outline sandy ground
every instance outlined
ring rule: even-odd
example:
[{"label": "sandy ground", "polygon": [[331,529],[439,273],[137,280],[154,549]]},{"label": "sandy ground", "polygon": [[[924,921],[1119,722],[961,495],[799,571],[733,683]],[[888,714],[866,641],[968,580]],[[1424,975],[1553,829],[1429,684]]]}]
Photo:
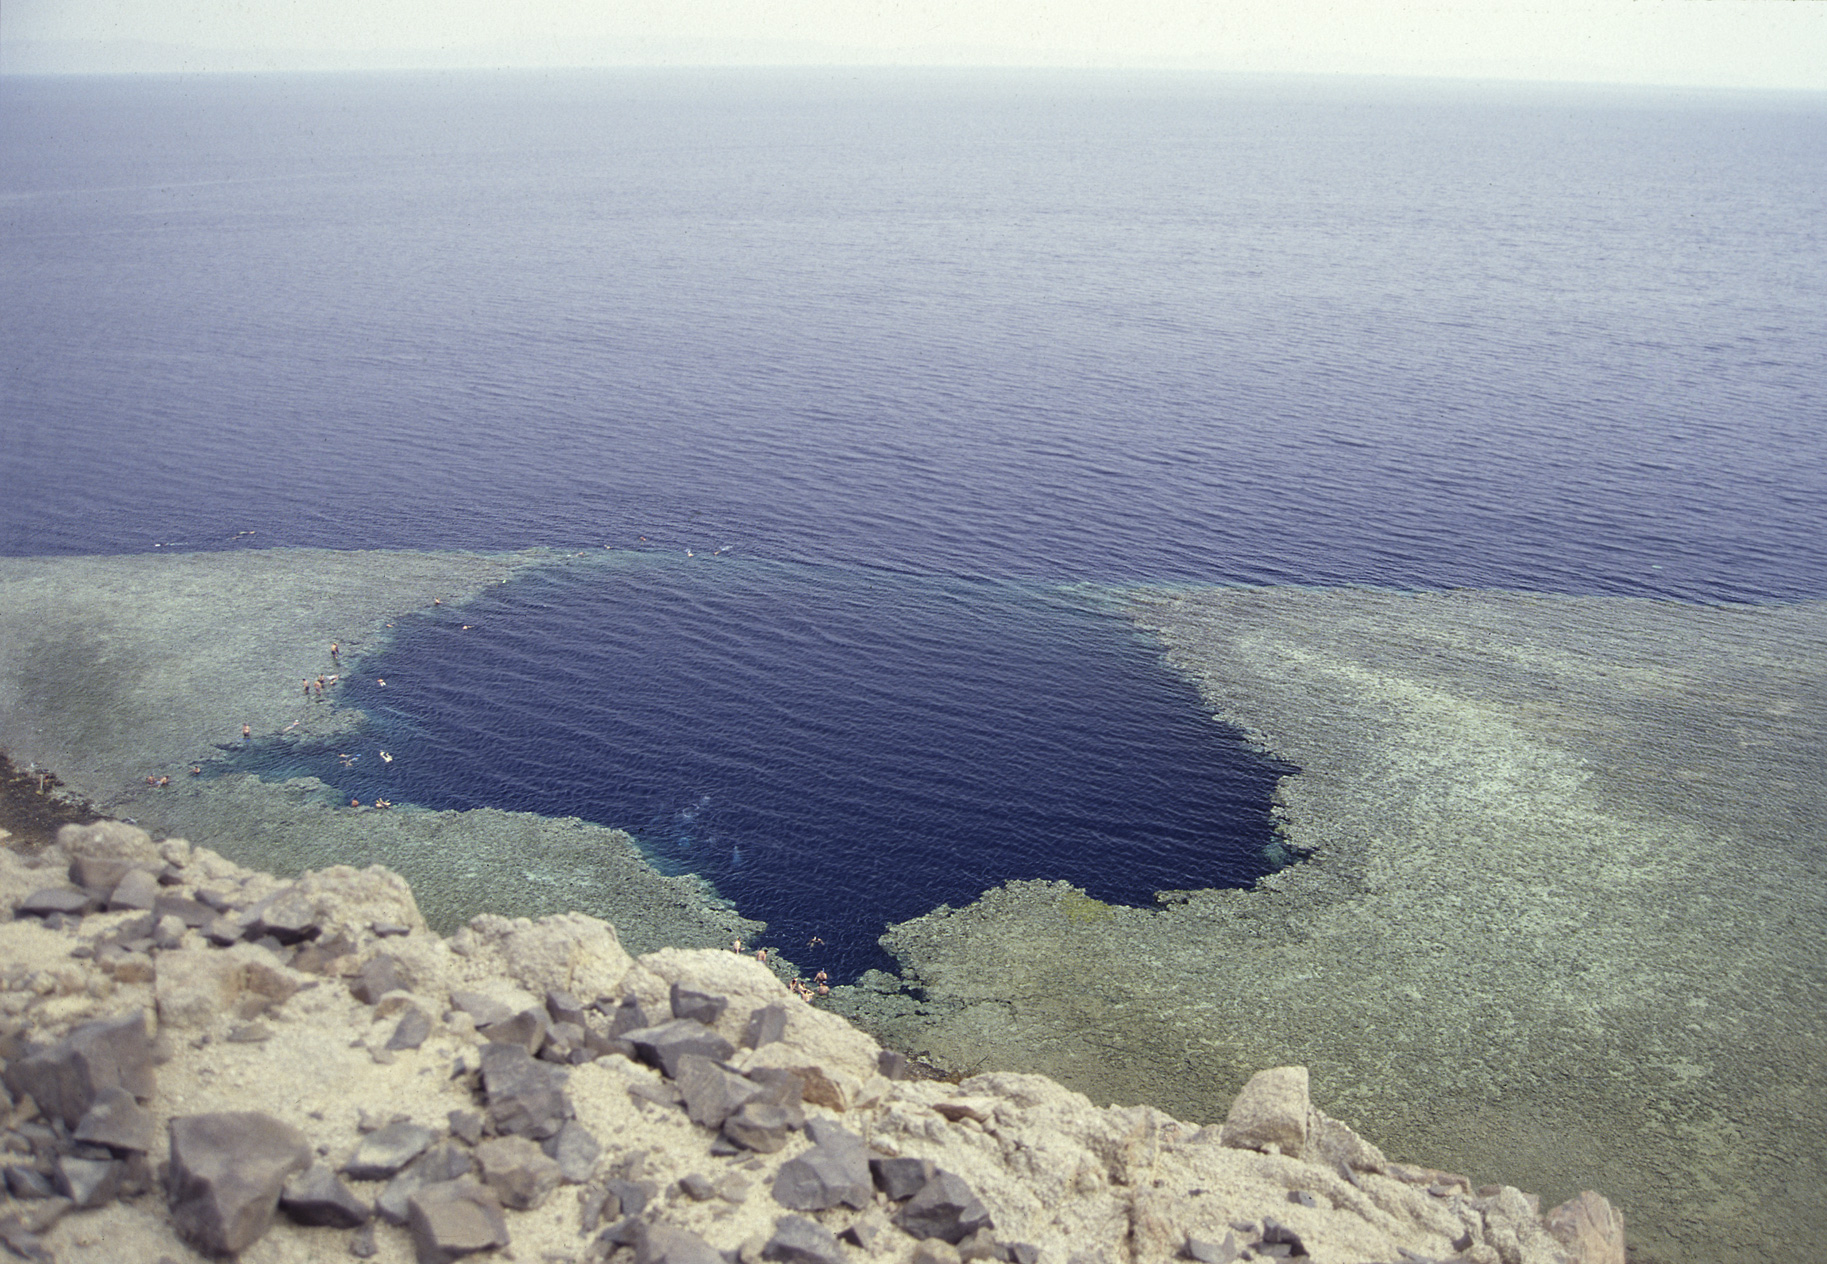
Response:
[{"label": "sandy ground", "polygon": [[1145,1101],[1187,1118],[1209,1117],[1256,1066],[1300,1061],[1340,1091],[1340,1106],[1398,1157],[1423,1155],[1484,1181],[1499,1173],[1555,1202],[1582,1187],[1603,1188],[1631,1220],[1633,1260],[1694,1264],[1790,1257],[1827,1237],[1827,830],[1823,729],[1827,726],[1827,606],[1704,608],[1661,602],[1469,592],[1430,595],[1279,589],[1161,594],[1136,608],[1219,715],[1304,771],[1281,782],[1276,810],[1286,844],[1313,855],[1248,892],[1185,892],[1161,912],[1105,907],[1064,886],[1024,882],[893,928],[887,941],[924,992],[848,995],[845,1007],[885,1040],[956,1069],[991,1066],[1044,1072],[1100,1101]]}]

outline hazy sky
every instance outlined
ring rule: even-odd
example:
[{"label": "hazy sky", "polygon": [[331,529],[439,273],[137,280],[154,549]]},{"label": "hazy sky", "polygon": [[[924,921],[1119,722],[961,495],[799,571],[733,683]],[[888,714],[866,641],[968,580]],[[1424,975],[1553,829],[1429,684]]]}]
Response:
[{"label": "hazy sky", "polygon": [[873,0],[3,0],[0,4],[0,69],[230,69],[402,65],[546,65],[735,62],[1188,66],[1249,71],[1299,71],[1591,80],[1827,90],[1827,3],[1822,0],[1554,0],[1504,3],[1449,0]]}]

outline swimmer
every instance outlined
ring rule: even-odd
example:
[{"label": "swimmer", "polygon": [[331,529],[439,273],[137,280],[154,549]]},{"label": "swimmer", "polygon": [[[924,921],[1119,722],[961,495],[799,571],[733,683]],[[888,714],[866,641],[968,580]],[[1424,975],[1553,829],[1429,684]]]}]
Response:
[{"label": "swimmer", "polygon": [[162,788],[169,787],[171,780],[169,775],[161,775],[157,781],[157,785]]},{"label": "swimmer", "polygon": [[359,808],[361,804],[359,799],[352,797],[350,801],[350,806],[354,808]]},{"label": "swimmer", "polygon": [[377,679],[377,685],[381,687],[385,687],[386,683],[384,679]]},{"label": "swimmer", "polygon": [[392,763],[394,757],[389,753],[384,750],[379,752],[380,756],[384,762]]},{"label": "swimmer", "polygon": [[202,774],[201,766],[193,765],[190,770],[190,775],[194,777]]},{"label": "swimmer", "polygon": [[338,642],[332,641],[330,648],[330,655],[334,662],[339,660],[339,646]]},{"label": "swimmer", "polygon": [[250,725],[244,723],[242,727],[241,734],[242,741],[246,742],[251,739],[251,729]]}]

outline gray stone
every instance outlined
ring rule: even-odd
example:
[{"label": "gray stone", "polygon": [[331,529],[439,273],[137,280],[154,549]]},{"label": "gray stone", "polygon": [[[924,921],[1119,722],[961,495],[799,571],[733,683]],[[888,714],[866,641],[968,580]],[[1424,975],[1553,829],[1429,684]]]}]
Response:
[{"label": "gray stone", "polygon": [[478,1143],[481,1139],[484,1120],[481,1113],[467,1110],[451,1110],[447,1115],[449,1130],[453,1136],[472,1146]]},{"label": "gray stone", "polygon": [[784,1261],[788,1264],[845,1264],[846,1258],[843,1249],[835,1236],[821,1225],[802,1216],[788,1215],[777,1220],[774,1233],[763,1248],[762,1255],[766,1260]]},{"label": "gray stone", "polygon": [[568,1075],[562,1068],[535,1060],[522,1045],[489,1043],[481,1051],[481,1072],[488,1108],[488,1120],[499,1135],[522,1135],[539,1141],[556,1135],[574,1112],[564,1088]]},{"label": "gray stone", "polygon": [[670,987],[670,1002],[672,1015],[676,1019],[689,1019],[709,1026],[714,1024],[727,1008],[727,998],[685,988],[675,981]]},{"label": "gray stone", "polygon": [[[962,1264],[961,1256],[957,1247],[940,1239],[925,1239],[917,1243],[909,1259],[909,1264]],[[1097,1257],[1079,1255],[1073,1257],[1073,1264],[1083,1264]]]},{"label": "gray stone", "polygon": [[788,1106],[766,1101],[753,1101],[746,1104],[724,1121],[721,1135],[742,1148],[759,1153],[773,1153],[783,1149],[791,1133],[804,1125],[804,1112],[796,1106]]},{"label": "gray stone", "polygon": [[378,1253],[378,1245],[376,1241],[375,1225],[372,1220],[351,1235],[348,1247],[348,1254],[360,1259],[371,1259]]},{"label": "gray stone", "polygon": [[649,1183],[620,1179],[612,1179],[606,1183],[602,1215],[607,1219],[638,1215],[645,1210],[655,1191]]},{"label": "gray stone", "polygon": [[362,965],[358,973],[349,980],[350,992],[359,1000],[366,1004],[375,1004],[389,991],[408,990],[399,970],[399,959],[388,953],[379,953]]},{"label": "gray stone", "polygon": [[693,1232],[670,1225],[639,1223],[634,1233],[635,1264],[727,1264],[723,1255]]},{"label": "gray stone", "polygon": [[872,1213],[855,1221],[838,1235],[840,1240],[856,1246],[867,1252],[873,1252],[876,1242],[888,1227],[878,1216]]},{"label": "gray stone", "polygon": [[5,1180],[8,1191],[17,1199],[32,1200],[54,1197],[57,1193],[50,1177],[34,1168],[23,1166],[10,1166],[5,1171]]},{"label": "gray stone", "polygon": [[17,1257],[40,1264],[54,1264],[54,1256],[50,1249],[44,1246],[40,1238],[16,1215],[0,1218],[0,1242]]},{"label": "gray stone", "polygon": [[478,1034],[486,1041],[522,1046],[530,1055],[536,1055],[545,1042],[550,1023],[543,1011],[528,1009],[519,1012],[507,1020],[478,1028]]},{"label": "gray stone", "polygon": [[542,1143],[543,1151],[557,1163],[563,1180],[569,1184],[582,1184],[591,1178],[602,1153],[602,1147],[591,1132],[578,1120],[572,1119],[565,1123],[556,1135]]},{"label": "gray stone", "polygon": [[537,1052],[539,1059],[560,1064],[579,1064],[593,1059],[594,1055],[588,1051],[587,1031],[581,1026],[569,1023],[552,1023],[547,1028],[544,1041]]},{"label": "gray stone", "polygon": [[169,1121],[169,1197],[173,1227],[182,1238],[207,1255],[237,1254],[257,1240],[270,1227],[285,1178],[310,1166],[313,1157],[305,1138],[287,1124],[258,1112],[224,1112],[174,1118]]},{"label": "gray stone", "polygon": [[433,1021],[426,1012],[416,1006],[408,1006],[404,1012],[400,1021],[385,1045],[388,1050],[407,1050],[418,1049],[430,1035]]},{"label": "gray stone", "polygon": [[720,1128],[726,1119],[748,1102],[763,1099],[766,1094],[762,1087],[716,1061],[696,1054],[685,1054],[677,1060],[676,1084],[683,1098],[687,1113],[694,1123],[713,1130]]},{"label": "gray stone", "polygon": [[430,1147],[437,1136],[432,1129],[407,1121],[396,1121],[365,1135],[341,1170],[352,1179],[375,1181],[390,1179]]},{"label": "gray stone", "polygon": [[113,890],[136,865],[133,860],[115,856],[91,856],[79,855],[72,858],[67,871],[68,880],[96,896],[102,896]]},{"label": "gray stone", "polygon": [[806,1128],[815,1145],[781,1166],[772,1185],[773,1198],[783,1206],[797,1211],[820,1210],[843,1204],[859,1210],[871,1204],[874,1193],[866,1149],[861,1138],[828,1120],[813,1120]]},{"label": "gray stone", "polygon": [[980,1229],[967,1237],[956,1246],[961,1261],[985,1260],[1006,1261],[1010,1259],[1009,1251],[996,1240],[988,1229]]},{"label": "gray stone", "polygon": [[471,1173],[474,1165],[469,1153],[459,1146],[446,1142],[433,1147],[405,1168],[389,1182],[375,1202],[375,1212],[390,1224],[403,1225],[408,1222],[410,1197],[420,1190],[432,1185],[454,1181]]},{"label": "gray stone", "polygon": [[348,1189],[327,1163],[317,1162],[306,1171],[290,1178],[283,1185],[278,1206],[293,1220],[304,1225],[344,1228],[354,1228],[370,1221],[373,1208]]},{"label": "gray stone", "polygon": [[156,876],[145,869],[135,868],[129,870],[114,888],[108,897],[106,906],[109,911],[124,910],[148,911],[154,908],[160,891]]},{"label": "gray stone", "polygon": [[153,911],[156,918],[174,917],[188,928],[201,928],[209,925],[219,917],[220,913],[199,901],[173,894],[161,894],[156,899]]},{"label": "gray stone", "polygon": [[868,1163],[877,1187],[891,1200],[901,1201],[916,1195],[936,1170],[935,1165],[929,1160],[910,1157],[872,1157]]},{"label": "gray stone", "polygon": [[1308,1252],[1299,1234],[1289,1227],[1270,1217],[1263,1217],[1263,1228],[1257,1253],[1262,1253],[1260,1247],[1284,1245],[1290,1248],[1289,1254],[1295,1256],[1306,1255]]},{"label": "gray stone", "polygon": [[554,1024],[570,1024],[582,1028],[587,1026],[584,1005],[574,996],[568,992],[560,990],[548,990],[546,997],[546,1011]]},{"label": "gray stone", "polygon": [[293,887],[287,887],[261,901],[251,911],[253,915],[248,937],[258,939],[270,936],[283,945],[290,945],[317,938],[321,931],[313,901]]},{"label": "gray stone", "polygon": [[95,899],[85,891],[72,888],[51,888],[34,892],[19,903],[15,911],[15,918],[32,917],[43,918],[58,915],[80,917],[95,907]]},{"label": "gray stone", "polygon": [[788,1019],[788,1010],[780,1003],[773,1003],[753,1010],[746,1024],[742,1042],[744,1048],[758,1048],[783,1039]]},{"label": "gray stone", "polygon": [[503,1205],[518,1210],[530,1210],[542,1204],[561,1179],[561,1167],[533,1142],[521,1136],[507,1136],[484,1141],[475,1148],[475,1156],[485,1184],[496,1193]]},{"label": "gray stone", "polygon": [[964,1180],[953,1173],[940,1169],[935,1171],[920,1190],[901,1209],[894,1222],[916,1239],[936,1238],[955,1245],[979,1229],[994,1228],[989,1214]]},{"label": "gray stone", "polygon": [[72,1134],[76,1141],[102,1145],[116,1152],[127,1151],[145,1153],[151,1149],[155,1138],[155,1122],[151,1114],[139,1106],[132,1093],[121,1087],[110,1087],[100,1091]]},{"label": "gray stone", "polygon": [[709,1027],[689,1019],[675,1019],[658,1025],[625,1033],[622,1038],[628,1042],[641,1060],[659,1068],[669,1077],[676,1077],[679,1060],[687,1054],[695,1054],[722,1062],[734,1054],[734,1046]]},{"label": "gray stone", "polygon": [[631,1032],[648,1028],[653,1025],[652,1017],[647,1014],[637,997],[630,996],[623,999],[613,1010],[610,1015],[609,1036],[613,1038],[622,1037]]},{"label": "gray stone", "polygon": [[887,1049],[879,1050],[877,1058],[877,1071],[890,1081],[899,1081],[907,1078],[911,1063],[903,1054]]},{"label": "gray stone", "polygon": [[699,1172],[691,1172],[678,1181],[680,1191],[694,1201],[701,1202],[708,1201],[718,1196],[718,1191],[714,1182]]},{"label": "gray stone", "polygon": [[29,1093],[43,1111],[73,1127],[79,1124],[104,1089],[119,1087],[138,1099],[151,1096],[154,1088],[154,1053],[143,1009],[124,1016],[80,1025],[61,1041],[7,1064],[4,1080],[15,1099]]},{"label": "gray stone", "polygon": [[429,1185],[413,1194],[408,1203],[408,1221],[418,1264],[445,1264],[471,1254],[506,1247],[509,1243],[507,1226],[494,1192],[468,1177]]},{"label": "gray stone", "polygon": [[450,993],[450,1003],[453,1009],[469,1014],[475,1025],[479,1029],[509,1020],[514,1016],[514,1011],[508,1006],[482,993],[459,990]]},{"label": "gray stone", "polygon": [[87,1158],[65,1155],[57,1160],[54,1180],[57,1191],[70,1199],[75,1209],[89,1209],[101,1206],[113,1200],[119,1191],[124,1173],[124,1165],[111,1159]]}]

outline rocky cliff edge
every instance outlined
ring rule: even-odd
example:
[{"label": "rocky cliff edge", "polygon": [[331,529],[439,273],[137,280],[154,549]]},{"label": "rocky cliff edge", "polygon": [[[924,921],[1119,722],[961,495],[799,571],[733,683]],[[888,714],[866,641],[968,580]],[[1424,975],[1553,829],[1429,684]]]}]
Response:
[{"label": "rocky cliff edge", "polygon": [[287,882],[118,822],[64,826],[56,845],[34,854],[0,852],[0,1044],[5,1092],[0,1097],[0,1245],[17,1258],[75,1264],[237,1257],[254,1264],[353,1258],[439,1264],[471,1255],[552,1264],[707,1264],[1009,1261],[1030,1264],[1308,1259],[1318,1264],[1624,1264],[1622,1217],[1594,1192],[1542,1214],[1532,1195],[1386,1159],[1374,1145],[1312,1106],[1305,1067],[1269,1067],[1253,1077],[1220,1125],[1183,1123],[1149,1107],[1101,1107],[1039,1075],[983,1074],[955,1083],[912,1077],[917,1068],[790,988],[761,961],[735,951],[667,949],[631,959],[608,923],[574,913],[533,921],[481,916],[448,938],[429,932],[406,882],[384,868],[328,868]]}]

